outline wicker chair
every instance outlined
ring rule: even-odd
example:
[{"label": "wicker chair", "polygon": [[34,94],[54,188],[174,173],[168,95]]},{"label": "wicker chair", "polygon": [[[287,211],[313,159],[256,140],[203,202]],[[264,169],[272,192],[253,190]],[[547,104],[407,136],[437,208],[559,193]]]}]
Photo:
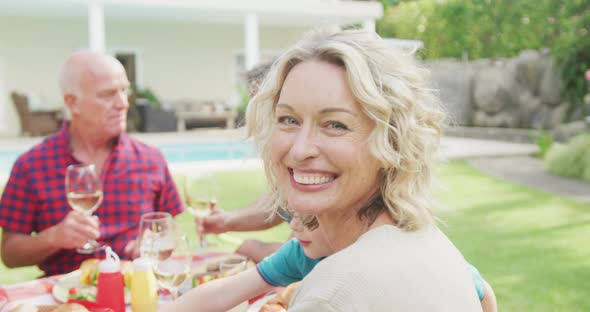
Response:
[{"label": "wicker chair", "polygon": [[12,92],[11,95],[13,101],[20,119],[21,127],[21,135],[41,136],[50,134],[56,132],[61,126],[63,119],[63,112],[59,110],[31,111],[29,108],[29,101],[26,95],[16,92]]}]

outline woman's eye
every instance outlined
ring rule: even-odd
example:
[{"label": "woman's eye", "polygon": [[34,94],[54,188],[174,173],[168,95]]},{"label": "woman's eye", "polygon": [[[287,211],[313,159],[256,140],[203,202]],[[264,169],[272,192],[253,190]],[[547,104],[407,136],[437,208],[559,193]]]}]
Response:
[{"label": "woman's eye", "polygon": [[343,130],[348,130],[348,127],[344,124],[340,122],[336,121],[329,121],[327,124],[330,129]]},{"label": "woman's eye", "polygon": [[278,118],[278,122],[282,124],[289,125],[295,125],[297,124],[297,120],[295,118],[288,116],[282,116]]}]

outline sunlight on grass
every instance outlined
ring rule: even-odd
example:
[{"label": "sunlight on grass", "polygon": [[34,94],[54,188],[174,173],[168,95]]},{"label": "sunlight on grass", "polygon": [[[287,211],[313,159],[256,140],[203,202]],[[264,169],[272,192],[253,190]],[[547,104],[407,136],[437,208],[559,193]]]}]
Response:
[{"label": "sunlight on grass", "polygon": [[590,277],[590,249],[585,247],[590,236],[590,206],[543,193],[524,186],[513,185],[482,174],[465,163],[453,162],[439,168],[438,174],[449,190],[437,193],[446,206],[457,209],[442,210],[436,213],[449,225],[442,228],[470,262],[476,266],[493,286],[498,298],[500,310],[511,311],[555,311],[590,310],[590,305],[584,285]]},{"label": "sunlight on grass", "polygon": [[[590,249],[587,242],[590,235],[590,204],[583,204],[544,193],[525,187],[504,182],[481,173],[464,162],[451,162],[438,167],[437,173],[444,187],[435,192],[442,204],[435,214],[441,221],[441,228],[462,252],[468,261],[475,265],[492,285],[497,295],[500,311],[590,311],[587,282],[590,278]],[[219,206],[227,210],[241,209],[254,201],[265,189],[265,178],[261,170],[230,173],[220,173],[215,176],[221,186],[218,199]],[[268,241],[284,241],[289,235],[289,227],[285,224],[268,231],[244,233],[228,233],[229,238],[238,241],[247,238],[256,238]],[[0,266],[0,284],[28,280],[38,276],[39,270],[28,268],[10,271]],[[184,213],[178,217],[179,225],[195,239],[194,226],[191,214]],[[210,235],[211,240],[218,244],[225,251],[232,251],[237,245]],[[177,182],[182,183],[182,177],[176,176]]]}]

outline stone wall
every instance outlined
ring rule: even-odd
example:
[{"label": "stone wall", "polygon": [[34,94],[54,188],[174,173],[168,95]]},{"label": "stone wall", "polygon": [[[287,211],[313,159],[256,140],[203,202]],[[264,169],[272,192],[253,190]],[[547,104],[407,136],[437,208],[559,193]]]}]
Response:
[{"label": "stone wall", "polygon": [[568,105],[561,96],[561,83],[559,73],[554,62],[547,51],[524,50],[517,57],[510,59],[485,59],[467,62],[447,59],[426,62],[426,66],[432,70],[432,76],[435,87],[439,89],[442,100],[451,117],[453,123],[463,126],[520,128],[536,128],[553,129],[566,122]]}]

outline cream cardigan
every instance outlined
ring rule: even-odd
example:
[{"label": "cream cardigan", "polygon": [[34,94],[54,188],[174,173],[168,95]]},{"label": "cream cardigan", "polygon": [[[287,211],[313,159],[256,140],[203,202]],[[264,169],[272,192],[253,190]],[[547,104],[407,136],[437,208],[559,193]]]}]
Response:
[{"label": "cream cardigan", "polygon": [[441,231],[436,227],[416,232],[404,232],[391,225],[384,225],[365,233],[355,243],[320,262],[304,280],[292,299],[289,311],[447,311],[451,312],[464,311],[481,311],[481,307],[475,290],[470,272],[462,255]]}]

